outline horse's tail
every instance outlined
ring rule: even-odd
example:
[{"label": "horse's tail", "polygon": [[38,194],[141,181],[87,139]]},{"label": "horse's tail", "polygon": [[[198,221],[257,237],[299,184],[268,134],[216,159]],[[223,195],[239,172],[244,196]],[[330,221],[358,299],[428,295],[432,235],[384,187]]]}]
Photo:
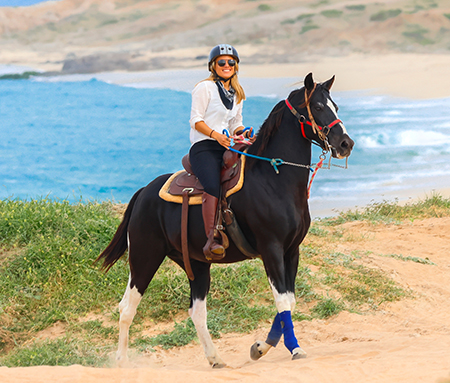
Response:
[{"label": "horse's tail", "polygon": [[127,237],[128,227],[132,211],[135,204],[137,198],[144,188],[142,188],[136,192],[130,201],[126,210],[123,217],[122,221],[119,226],[113,238],[109,244],[103,252],[97,258],[94,263],[96,263],[103,259],[103,263],[101,269],[108,272],[111,267],[119,260],[128,248],[128,242]]}]

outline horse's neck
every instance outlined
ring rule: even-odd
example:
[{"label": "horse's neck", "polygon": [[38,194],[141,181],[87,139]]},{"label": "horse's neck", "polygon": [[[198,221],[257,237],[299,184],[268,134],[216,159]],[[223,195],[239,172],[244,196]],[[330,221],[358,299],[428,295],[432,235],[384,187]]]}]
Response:
[{"label": "horse's neck", "polygon": [[305,167],[310,165],[311,159],[311,143],[303,138],[301,132],[300,127],[291,119],[286,119],[286,123],[280,125],[278,131],[271,139],[265,150],[262,152],[261,157],[279,159],[293,164],[285,164],[278,166],[279,174],[276,174],[275,169],[262,164],[255,169],[259,173],[258,176],[263,177],[268,185],[273,184],[273,188],[283,188],[295,194],[302,191],[307,186],[309,175],[309,170]]}]

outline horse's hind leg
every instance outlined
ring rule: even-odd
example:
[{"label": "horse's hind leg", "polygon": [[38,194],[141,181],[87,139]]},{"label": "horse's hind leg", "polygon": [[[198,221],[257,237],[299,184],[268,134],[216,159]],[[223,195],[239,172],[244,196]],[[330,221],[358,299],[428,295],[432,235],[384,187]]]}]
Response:
[{"label": "horse's hind leg", "polygon": [[[116,358],[119,366],[124,366],[128,360],[127,356],[127,352],[129,337],[129,329],[143,295],[149,284],[165,257],[165,252],[162,245],[144,237],[136,239],[133,243],[129,244],[129,252],[130,274],[129,281],[124,295],[119,305],[120,316],[119,325],[119,343]],[[150,244],[152,249],[149,253]]]},{"label": "horse's hind leg", "polygon": [[208,293],[210,285],[210,265],[206,263],[196,262],[192,262],[192,266],[195,277],[194,281],[190,281],[191,291],[191,303],[189,311],[190,316],[194,324],[200,341],[204,349],[205,355],[208,361],[213,368],[221,368],[226,366],[216,350],[207,327],[207,318],[206,297]]},{"label": "horse's hind leg", "polygon": [[118,350],[116,355],[116,359],[120,367],[125,365],[128,359],[127,354],[129,331],[132,321],[136,313],[137,307],[141,300],[142,296],[134,285],[131,289],[131,274],[129,280],[124,296],[119,304],[120,317],[119,324],[119,339]]}]

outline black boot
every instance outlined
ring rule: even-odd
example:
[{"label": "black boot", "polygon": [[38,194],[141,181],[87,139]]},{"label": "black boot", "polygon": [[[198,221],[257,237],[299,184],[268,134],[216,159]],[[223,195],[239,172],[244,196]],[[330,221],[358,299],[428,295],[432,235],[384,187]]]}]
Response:
[{"label": "black boot", "polygon": [[206,236],[207,236],[207,242],[203,248],[203,252],[207,260],[220,260],[225,257],[225,249],[223,245],[219,243],[215,237],[215,225],[216,215],[218,203],[218,198],[204,192],[202,198],[202,212]]}]

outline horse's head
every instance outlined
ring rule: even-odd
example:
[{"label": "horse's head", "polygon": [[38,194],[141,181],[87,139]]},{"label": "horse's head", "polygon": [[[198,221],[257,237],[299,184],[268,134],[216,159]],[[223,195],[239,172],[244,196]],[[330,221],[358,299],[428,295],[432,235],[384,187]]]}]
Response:
[{"label": "horse's head", "polygon": [[[325,150],[330,149],[333,157],[338,158],[344,158],[350,155],[355,142],[349,136],[344,125],[337,115],[338,107],[329,94],[335,78],[334,76],[330,79],[322,83],[315,83],[313,79],[312,72],[305,77],[304,84],[306,86],[299,91],[293,92],[289,98],[287,103],[292,112],[296,115],[300,122],[303,136],[308,139],[316,142]],[[303,110],[304,114],[300,114]]]}]

